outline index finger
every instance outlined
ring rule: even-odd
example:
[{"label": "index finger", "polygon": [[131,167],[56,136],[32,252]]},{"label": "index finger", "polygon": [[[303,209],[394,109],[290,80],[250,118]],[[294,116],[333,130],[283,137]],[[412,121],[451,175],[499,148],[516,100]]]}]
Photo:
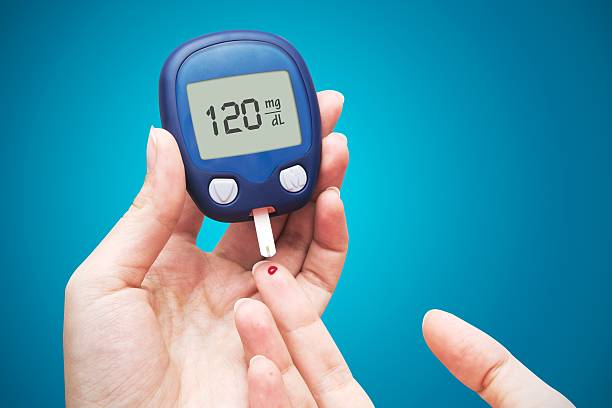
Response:
[{"label": "index finger", "polygon": [[436,357],[444,364],[453,375],[469,388],[476,392],[487,402],[495,408],[505,407],[530,406],[574,407],[565,397],[545,383],[514,357],[499,343],[482,331],[453,315],[440,310],[431,310],[425,316],[423,322],[423,334],[427,344]]},{"label": "index finger", "polygon": [[346,406],[347,401],[351,401],[350,406],[372,406],[370,400],[353,377],[351,372],[343,357],[319,316],[316,310],[291,273],[283,266],[275,262],[265,261],[255,264],[253,272],[256,284],[264,301],[272,313],[293,359],[294,363],[299,370],[320,407],[329,407]]},{"label": "index finger", "polygon": [[290,408],[291,406],[279,369],[273,362],[264,356],[260,355],[256,355],[250,360],[248,369],[249,403],[250,408]]}]

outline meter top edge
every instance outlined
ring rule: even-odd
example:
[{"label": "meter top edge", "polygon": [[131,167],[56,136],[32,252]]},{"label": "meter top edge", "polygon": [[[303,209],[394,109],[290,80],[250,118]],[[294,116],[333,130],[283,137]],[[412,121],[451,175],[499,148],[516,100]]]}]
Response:
[{"label": "meter top edge", "polygon": [[[296,64],[302,74],[309,73],[306,65],[299,53],[291,43],[282,37],[277,35],[265,32],[250,30],[233,30],[206,34],[187,41],[175,48],[167,58],[163,65],[160,77],[160,85],[167,81],[171,88],[173,88],[180,66],[190,55],[199,50],[220,43],[235,41],[259,41],[279,46],[286,51]],[[160,91],[164,90],[165,86],[160,86]],[[306,78],[311,77],[308,74]]]}]

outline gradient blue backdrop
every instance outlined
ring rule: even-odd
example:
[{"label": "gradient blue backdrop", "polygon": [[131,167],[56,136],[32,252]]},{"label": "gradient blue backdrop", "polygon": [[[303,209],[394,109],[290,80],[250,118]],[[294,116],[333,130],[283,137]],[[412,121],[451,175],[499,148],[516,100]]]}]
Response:
[{"label": "gradient blue backdrop", "polygon": [[[605,2],[563,1],[376,2],[370,5],[358,2],[217,1],[163,2],[24,2],[11,0],[0,5],[1,138],[2,210],[1,368],[0,406],[63,405],[62,337],[63,291],[70,274],[122,214],[140,186],[145,167],[145,147],[149,125],[159,123],[156,80],[165,57],[178,43],[206,32],[240,28],[260,29],[284,35],[303,53],[318,89],[335,88],[346,94],[345,112],[337,127],[349,136],[351,163],[343,193],[350,223],[351,247],[343,278],[324,318],[358,378],[379,406],[480,406],[479,398],[454,380],[427,349],[421,336],[421,317],[428,308],[445,308],[481,327],[501,341],[540,376],[581,406],[612,406],[610,371],[612,330],[612,216],[612,7]],[[210,249],[226,226],[207,220],[199,243]]]}]

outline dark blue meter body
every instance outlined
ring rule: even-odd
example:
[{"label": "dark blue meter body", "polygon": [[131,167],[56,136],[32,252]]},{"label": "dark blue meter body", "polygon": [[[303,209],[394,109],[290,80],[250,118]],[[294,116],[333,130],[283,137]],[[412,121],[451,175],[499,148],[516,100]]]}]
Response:
[{"label": "dark blue meter body", "polygon": [[176,137],[185,167],[188,192],[203,213],[209,217],[223,222],[237,222],[251,219],[251,211],[258,208],[270,208],[273,216],[283,214],[299,209],[309,201],[318,177],[321,152],[321,135],[320,114],[315,89],[305,63],[295,48],[285,40],[272,34],[252,31],[228,31],[206,35],[186,42],[173,51],[164,64],[160,77],[159,98],[162,126]]}]

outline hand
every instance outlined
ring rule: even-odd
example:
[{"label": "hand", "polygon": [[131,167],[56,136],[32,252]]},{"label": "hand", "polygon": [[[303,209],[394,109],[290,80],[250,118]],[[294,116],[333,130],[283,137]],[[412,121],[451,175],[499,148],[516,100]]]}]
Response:
[{"label": "hand", "polygon": [[456,377],[466,386],[480,395],[487,403],[496,408],[533,407],[573,407],[574,405],[558,392],[546,384],[515,358],[500,344],[483,332],[451,314],[438,310],[432,310],[425,315],[423,323],[423,333],[426,341],[431,350],[450,371]]},{"label": "hand", "polygon": [[[251,299],[240,299],[235,306],[235,321],[244,349],[246,357],[250,359],[248,371],[249,401],[251,408],[327,407],[373,407],[372,403],[365,392],[353,377],[346,363],[320,318],[316,308],[290,270],[275,261],[264,261],[255,265],[253,269],[256,285],[264,303]],[[321,263],[318,268],[325,266]]]},{"label": "hand", "polygon": [[[129,210],[72,276],[66,288],[64,331],[64,348],[66,401],[69,406],[125,406],[144,405],[245,406],[247,402],[247,385],[243,351],[233,323],[233,305],[238,298],[259,296],[251,272],[252,265],[260,259],[253,223],[233,223],[212,253],[204,253],[194,245],[204,217],[185,193],[184,169],[176,142],[165,130],[152,128],[147,148],[147,173],[143,187]],[[348,161],[348,150],[345,136],[333,133],[323,139],[321,170],[313,201],[292,215],[273,218],[273,228],[277,241],[277,254],[273,259],[289,266],[297,273],[297,281],[319,313],[323,311],[334,289],[346,255],[348,239],[343,206],[336,190],[325,191],[330,187],[340,187]],[[319,92],[323,135],[328,135],[333,129],[342,109],[343,97],[336,91]]]}]

